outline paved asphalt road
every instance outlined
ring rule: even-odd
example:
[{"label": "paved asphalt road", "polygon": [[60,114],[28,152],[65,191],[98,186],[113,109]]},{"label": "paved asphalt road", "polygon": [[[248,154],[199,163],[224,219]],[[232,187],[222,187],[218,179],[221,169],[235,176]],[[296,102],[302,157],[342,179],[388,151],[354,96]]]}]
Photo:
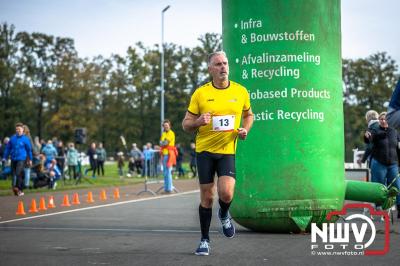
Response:
[{"label": "paved asphalt road", "polygon": [[[383,256],[312,256],[310,250],[310,235],[254,233],[238,226],[237,235],[234,239],[227,239],[219,234],[215,207],[211,229],[211,255],[206,257],[192,255],[198,243],[200,234],[197,221],[198,192],[190,192],[119,203],[105,207],[88,209],[0,224],[0,265],[143,265],[353,265],[398,265],[400,260],[400,248],[399,225],[397,221],[392,227],[390,252]],[[377,241],[383,241],[382,232]]]}]

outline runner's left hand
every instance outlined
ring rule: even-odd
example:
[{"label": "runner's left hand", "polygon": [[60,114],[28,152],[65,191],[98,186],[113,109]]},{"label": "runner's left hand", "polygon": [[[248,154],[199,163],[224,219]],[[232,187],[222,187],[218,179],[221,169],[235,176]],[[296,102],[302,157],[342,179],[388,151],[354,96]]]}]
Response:
[{"label": "runner's left hand", "polygon": [[247,132],[248,133],[246,129],[244,128],[238,128],[238,135],[240,139],[245,140],[247,136]]}]

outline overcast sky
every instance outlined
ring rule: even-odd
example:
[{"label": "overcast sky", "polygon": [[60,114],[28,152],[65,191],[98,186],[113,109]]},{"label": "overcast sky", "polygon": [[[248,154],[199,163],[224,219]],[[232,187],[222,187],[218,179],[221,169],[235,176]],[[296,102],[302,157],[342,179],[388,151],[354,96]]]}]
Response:
[{"label": "overcast sky", "polygon": [[[147,47],[161,42],[161,10],[168,5],[172,6],[165,14],[165,41],[189,47],[199,44],[197,39],[200,35],[210,32],[221,33],[222,29],[221,0],[215,0],[7,0],[0,0],[0,22],[5,22],[16,25],[16,31],[40,32],[55,36],[70,37],[74,39],[76,48],[81,57],[88,57],[99,55],[108,56],[112,53],[124,54],[129,46],[141,40]],[[379,51],[385,51],[400,64],[400,24],[399,20],[400,0],[342,0],[342,54],[344,58],[350,58],[354,59],[368,56]]]}]

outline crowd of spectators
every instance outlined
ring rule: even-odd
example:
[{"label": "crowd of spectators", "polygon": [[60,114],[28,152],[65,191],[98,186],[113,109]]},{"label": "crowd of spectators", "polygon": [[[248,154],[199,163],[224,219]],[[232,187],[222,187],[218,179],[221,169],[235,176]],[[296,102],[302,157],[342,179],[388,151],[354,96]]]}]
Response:
[{"label": "crowd of spectators", "polygon": [[[0,179],[12,179],[11,184],[15,195],[23,196],[23,189],[28,189],[44,187],[51,189],[56,189],[58,180],[67,179],[76,180],[89,174],[94,178],[105,175],[104,165],[107,159],[107,153],[102,143],[91,143],[86,153],[81,153],[76,149],[75,144],[71,142],[64,146],[64,143],[56,138],[45,141],[41,140],[37,137],[32,138],[28,127],[24,124],[23,129],[23,135],[29,139],[30,147],[32,154],[31,164],[24,163],[23,170],[22,184],[18,184],[18,179],[16,175],[12,170],[10,155],[5,153],[10,141],[10,137],[5,137],[2,143],[0,140],[0,158],[3,158],[0,174]],[[121,178],[130,176],[157,178],[162,175],[163,169],[161,159],[160,146],[151,144],[149,141],[141,151],[136,143],[132,144],[131,149],[125,152],[120,151],[116,152],[115,160],[118,167],[118,173]],[[178,152],[176,166],[174,170],[174,175],[181,177],[187,174],[182,164],[184,159],[185,151],[181,144],[177,144],[176,148]],[[197,173],[194,146],[192,142],[189,154],[190,168],[193,178]],[[82,160],[86,155],[89,160],[89,166],[84,169],[82,165]],[[17,185],[21,187],[15,193]]]},{"label": "crowd of spectators", "polygon": [[[32,140],[28,126],[17,123],[16,128],[16,134],[11,137],[5,137],[3,141],[0,141],[0,156],[1,160],[0,179],[11,179],[11,185],[15,195],[20,196],[24,195],[24,189],[47,187],[50,189],[56,189],[58,181],[64,178],[76,180],[81,177],[81,165],[83,154],[79,153],[72,142],[65,147],[62,141],[55,138],[45,141],[36,137]],[[97,148],[93,151],[91,165],[94,177],[96,170],[98,175],[105,176],[104,165],[107,155],[102,143],[99,143]],[[20,136],[18,132],[19,127],[24,128]],[[93,143],[87,153],[90,159],[90,154]],[[14,143],[9,141],[15,139]]]}]

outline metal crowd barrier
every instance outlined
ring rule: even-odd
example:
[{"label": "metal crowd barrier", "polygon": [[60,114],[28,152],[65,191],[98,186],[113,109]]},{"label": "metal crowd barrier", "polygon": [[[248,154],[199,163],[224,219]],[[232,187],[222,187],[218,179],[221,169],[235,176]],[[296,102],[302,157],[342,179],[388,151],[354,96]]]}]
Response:
[{"label": "metal crowd barrier", "polygon": [[162,165],[159,151],[152,151],[149,153],[150,154],[145,156],[143,163],[143,168],[142,172],[145,179],[144,184],[144,189],[136,194],[139,195],[143,193],[149,193],[153,195],[157,195],[155,194],[158,193],[160,189],[155,192],[152,190],[148,188],[148,184],[161,183],[164,181],[160,179],[160,175],[162,178]]},{"label": "metal crowd barrier", "polygon": [[[150,158],[145,158],[143,162],[143,174],[145,179],[144,184],[144,189],[136,194],[139,195],[143,193],[149,193],[153,195],[157,195],[164,187],[164,185],[163,185],[155,192],[152,190],[148,188],[148,184],[151,184],[164,183],[163,176],[163,167],[160,154],[159,151],[155,150],[151,152],[151,156],[147,156]],[[179,191],[174,185],[173,187],[173,192],[174,190],[177,194]]]}]

